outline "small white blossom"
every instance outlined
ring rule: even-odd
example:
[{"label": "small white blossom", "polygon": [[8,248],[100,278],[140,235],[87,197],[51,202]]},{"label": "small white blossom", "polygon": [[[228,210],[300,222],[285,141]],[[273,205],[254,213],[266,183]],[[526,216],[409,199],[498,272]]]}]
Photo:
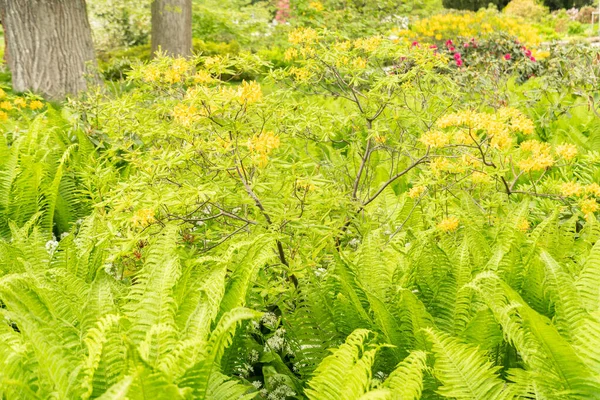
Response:
[{"label": "small white blossom", "polygon": [[261,388],[262,384],[262,382],[258,381],[253,381],[252,384],[257,390]]},{"label": "small white blossom", "polygon": [[62,240],[68,236],[69,236],[69,232],[64,232],[60,235],[60,239]]},{"label": "small white blossom", "polygon": [[50,256],[51,255],[52,255],[58,246],[59,245],[58,241],[54,240],[56,239],[55,237],[53,240],[49,240],[45,245],[46,250]]},{"label": "small white blossom", "polygon": [[265,312],[267,313],[264,313],[261,319],[261,322],[267,327],[273,329],[277,327],[278,323],[278,319],[276,315],[274,313],[270,312]]}]

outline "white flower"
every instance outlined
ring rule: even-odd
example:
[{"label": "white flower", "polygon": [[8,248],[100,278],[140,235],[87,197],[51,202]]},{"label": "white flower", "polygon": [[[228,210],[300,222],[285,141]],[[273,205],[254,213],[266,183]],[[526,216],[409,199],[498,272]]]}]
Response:
[{"label": "white flower", "polygon": [[252,384],[257,390],[261,388],[262,384],[262,382],[258,381],[253,381]]},{"label": "white flower", "polygon": [[278,323],[278,317],[273,313],[271,312],[267,312],[262,316],[261,321],[266,327],[273,329],[277,327]]},{"label": "white flower", "polygon": [[68,236],[69,236],[69,232],[64,232],[60,235],[60,239],[62,240]]},{"label": "white flower", "polygon": [[52,255],[58,246],[59,245],[58,240],[57,242],[55,237],[53,240],[49,240],[45,245],[46,250],[50,256],[51,255]]},{"label": "white flower", "polygon": [[348,243],[350,247],[355,248],[360,244],[360,240],[357,238],[352,238]]}]

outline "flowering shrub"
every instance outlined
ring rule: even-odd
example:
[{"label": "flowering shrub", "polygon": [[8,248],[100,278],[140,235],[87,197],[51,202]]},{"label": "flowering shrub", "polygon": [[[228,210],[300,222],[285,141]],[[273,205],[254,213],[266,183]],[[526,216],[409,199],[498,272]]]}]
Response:
[{"label": "flowering shrub", "polygon": [[422,42],[434,42],[441,43],[449,39],[463,38],[467,40],[473,38],[484,39],[495,32],[502,32],[516,37],[522,44],[535,45],[541,42],[542,38],[537,28],[519,18],[499,13],[496,11],[483,9],[476,12],[452,12],[436,15],[413,22],[408,30],[392,30],[392,34],[399,37],[407,38],[412,41],[416,40]]}]

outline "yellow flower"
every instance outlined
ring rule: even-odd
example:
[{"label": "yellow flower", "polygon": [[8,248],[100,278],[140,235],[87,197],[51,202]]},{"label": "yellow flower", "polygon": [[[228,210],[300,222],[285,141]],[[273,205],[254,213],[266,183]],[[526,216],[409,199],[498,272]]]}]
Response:
[{"label": "yellow flower", "polygon": [[261,134],[257,135],[250,139],[248,141],[247,145],[249,150],[253,155],[259,166],[265,166],[268,160],[268,156],[272,151],[280,146],[280,139],[277,135],[272,132],[262,132]]},{"label": "yellow flower", "polygon": [[137,226],[144,227],[156,221],[154,216],[155,212],[151,209],[140,209],[133,215],[132,219],[133,225],[137,227]]},{"label": "yellow flower", "polygon": [[552,54],[548,51],[540,50],[534,50],[533,49],[532,54],[537,60],[541,60],[549,57]]},{"label": "yellow flower", "polygon": [[4,121],[8,120],[8,114],[6,112],[2,111],[0,111],[0,121]]},{"label": "yellow flower", "polygon": [[349,50],[352,46],[352,44],[351,42],[346,40],[347,41],[343,41],[335,43],[333,46],[334,49],[339,52],[345,52]]},{"label": "yellow flower", "polygon": [[562,195],[567,197],[572,196],[578,196],[582,194],[583,190],[583,188],[579,183],[571,181],[572,182],[566,182],[560,185],[560,191]]},{"label": "yellow flower", "polygon": [[386,136],[378,134],[378,135],[375,136],[374,139],[376,143],[383,144],[385,143],[387,139]]},{"label": "yellow flower", "polygon": [[2,101],[4,102],[0,102],[0,108],[7,110],[12,110],[13,108],[12,104],[11,103],[7,101]]},{"label": "yellow flower", "polygon": [[564,143],[566,144],[557,145],[555,149],[556,154],[567,161],[571,160],[577,155],[578,151],[576,146],[572,144]]},{"label": "yellow flower", "polygon": [[450,171],[453,167],[453,166],[449,161],[447,158],[442,157],[438,157],[433,160],[430,164],[430,168],[433,173],[437,176],[439,176],[441,172]]},{"label": "yellow flower", "polygon": [[198,111],[194,105],[190,106],[180,103],[175,106],[172,113],[175,121],[183,126],[188,127],[194,123],[199,120],[200,116],[198,115]]},{"label": "yellow flower", "polygon": [[310,44],[318,40],[318,32],[311,28],[299,28],[294,30],[289,34],[288,39],[290,43],[295,44]]},{"label": "yellow flower", "polygon": [[207,84],[212,82],[215,80],[211,75],[211,74],[206,71],[202,70],[200,70],[195,74],[194,78],[194,82],[197,84]]},{"label": "yellow flower", "polygon": [[585,188],[586,193],[592,194],[593,195],[597,197],[600,197],[600,185],[596,183],[594,183],[587,185]]},{"label": "yellow flower", "polygon": [[444,132],[437,130],[429,131],[424,134],[419,140],[426,145],[435,148],[443,147],[449,143],[449,137]]},{"label": "yellow flower", "polygon": [[579,204],[582,212],[587,215],[588,214],[592,214],[596,212],[600,207],[596,201],[595,199],[587,198],[580,201]]},{"label": "yellow flower", "polygon": [[250,104],[259,102],[262,98],[262,90],[259,83],[254,81],[249,82],[243,81],[241,85],[240,85],[235,88],[231,88],[227,87],[220,90],[225,96],[237,98],[238,101],[243,104]]},{"label": "yellow flower", "polygon": [[517,229],[522,232],[524,233],[528,231],[529,230],[531,226],[529,221],[526,219],[521,219],[518,223],[517,225]]},{"label": "yellow flower", "polygon": [[354,46],[355,48],[364,50],[364,51],[369,53],[374,51],[380,46],[382,39],[379,37],[375,36],[373,37],[362,39],[358,39],[354,42]]},{"label": "yellow flower", "polygon": [[294,78],[294,79],[300,83],[304,83],[310,80],[311,76],[312,76],[311,72],[307,69],[305,68],[301,68],[294,67],[290,68],[289,72]]},{"label": "yellow flower", "polygon": [[489,175],[479,171],[474,171],[471,176],[471,179],[473,183],[478,184],[483,184],[490,183],[490,179]]},{"label": "yellow flower", "polygon": [[144,78],[143,76],[144,81],[149,82],[154,82],[160,79],[161,74],[160,70],[157,66],[153,65],[149,65],[144,71]]},{"label": "yellow flower", "polygon": [[504,150],[511,148],[513,144],[513,139],[510,135],[506,130],[501,130],[492,136],[490,143],[492,147],[497,149]]},{"label": "yellow flower", "polygon": [[296,59],[298,56],[298,50],[295,48],[291,47],[287,49],[284,54],[284,60],[289,61]]},{"label": "yellow flower", "polygon": [[520,147],[521,150],[530,153],[530,157],[522,160],[518,164],[521,169],[526,172],[535,171],[540,171],[551,167],[555,161],[550,154],[550,144],[545,143],[534,140],[529,140],[522,143]]},{"label": "yellow flower", "polygon": [[437,228],[444,232],[453,232],[457,230],[459,226],[459,222],[460,222],[458,218],[454,216],[451,216],[445,219],[444,219],[437,224]]},{"label": "yellow flower", "polygon": [[26,107],[26,101],[22,98],[15,98],[13,103],[15,103],[13,104],[19,108],[22,108]]},{"label": "yellow flower", "polygon": [[413,199],[420,197],[425,191],[426,190],[426,186],[422,185],[418,185],[420,186],[415,186],[411,188],[408,192],[408,197],[412,198]]},{"label": "yellow flower", "polygon": [[32,110],[42,109],[44,106],[44,105],[41,101],[37,100],[34,100],[29,103],[29,108]]},{"label": "yellow flower", "polygon": [[359,69],[365,69],[367,66],[367,60],[361,57],[357,57],[357,58],[353,60],[352,64],[354,68]]},{"label": "yellow flower", "polygon": [[318,12],[320,12],[324,10],[324,6],[323,5],[320,1],[314,1],[309,3],[309,8],[310,8]]}]

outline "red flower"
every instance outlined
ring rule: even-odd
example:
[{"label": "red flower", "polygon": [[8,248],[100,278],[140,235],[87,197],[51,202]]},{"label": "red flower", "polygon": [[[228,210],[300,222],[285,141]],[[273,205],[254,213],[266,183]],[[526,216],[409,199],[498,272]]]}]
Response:
[{"label": "red flower", "polygon": [[455,50],[455,47],[451,47],[453,46],[449,47],[449,51],[452,52],[456,51]]},{"label": "red flower", "polygon": [[446,47],[450,47],[453,46],[453,41],[450,39],[446,41],[445,44]]},{"label": "red flower", "polygon": [[438,48],[437,45],[430,45],[429,48],[432,49],[437,49]]},{"label": "red flower", "polygon": [[531,50],[525,49],[525,54],[527,57],[531,57],[532,55],[532,54]]},{"label": "red flower", "polygon": [[419,45],[418,41],[413,41],[411,45],[411,47],[419,47]]},{"label": "red flower", "polygon": [[461,54],[459,53],[455,53],[454,55],[454,59],[457,61],[461,60]]},{"label": "red flower", "polygon": [[511,59],[511,55],[509,54],[505,54],[504,56],[504,60],[509,60]]},{"label": "red flower", "polygon": [[530,59],[532,62],[536,62],[536,61],[535,57],[531,56]]},{"label": "red flower", "polygon": [[457,67],[461,67],[463,65],[463,61],[460,59],[456,59],[456,63]]}]

